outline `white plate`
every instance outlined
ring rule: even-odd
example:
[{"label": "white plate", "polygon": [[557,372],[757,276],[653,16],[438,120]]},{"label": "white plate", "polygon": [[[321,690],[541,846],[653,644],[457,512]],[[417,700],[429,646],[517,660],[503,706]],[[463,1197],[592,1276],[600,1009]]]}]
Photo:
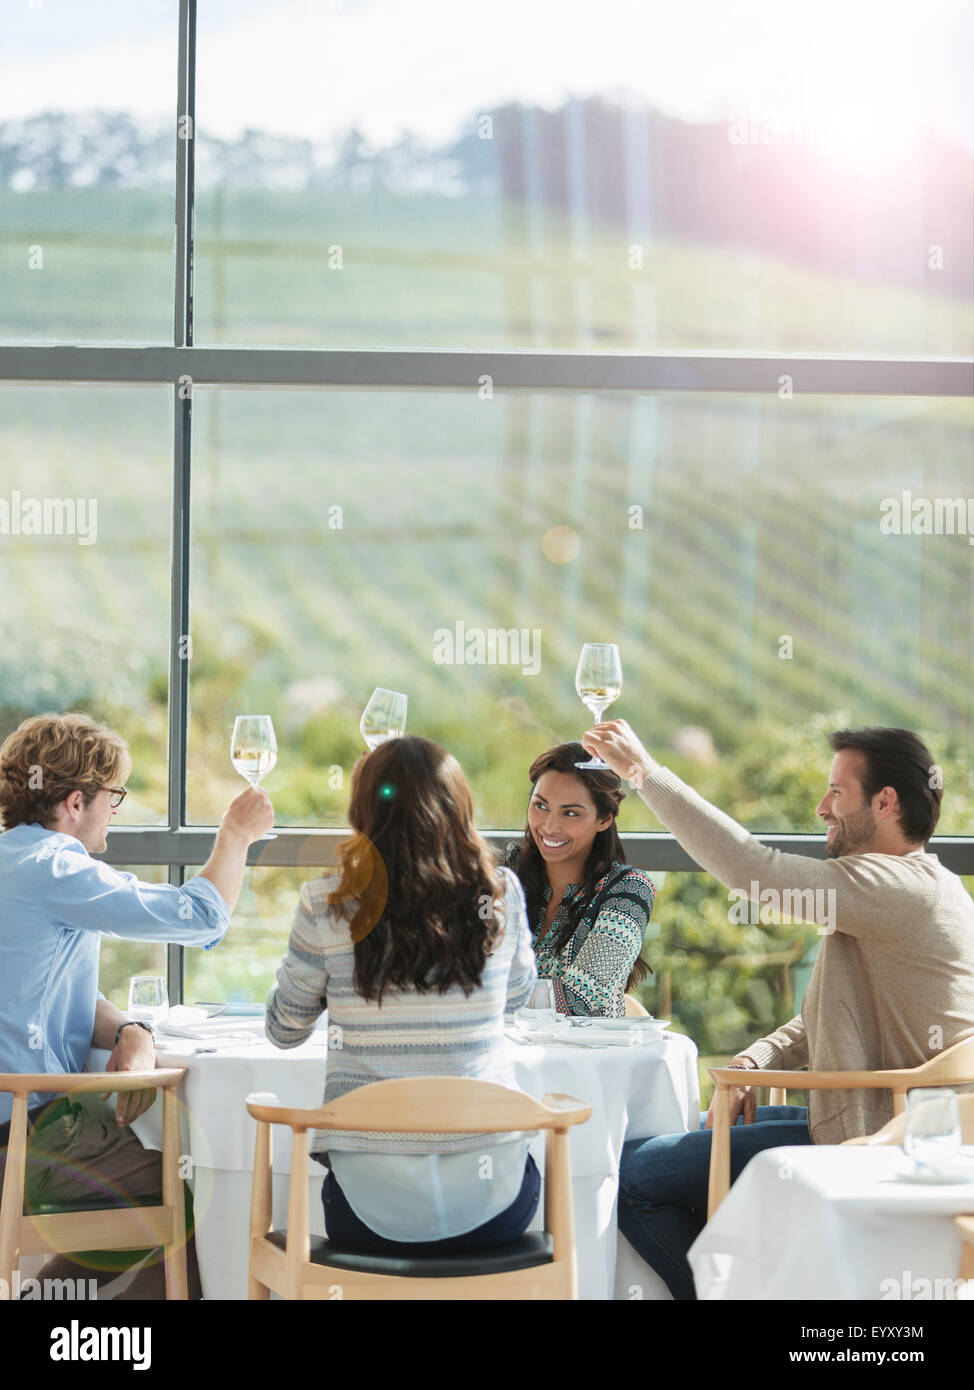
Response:
[{"label": "white plate", "polygon": [[919,1167],[901,1172],[894,1175],[896,1181],[935,1186],[939,1185],[974,1184],[974,1153],[968,1150],[961,1153],[954,1161],[944,1168],[935,1170]]},{"label": "white plate", "polygon": [[919,1172],[895,1174],[894,1181],[931,1186],[965,1184],[970,1185],[974,1184],[974,1169],[964,1174],[956,1173],[949,1175],[945,1173],[930,1174]]}]

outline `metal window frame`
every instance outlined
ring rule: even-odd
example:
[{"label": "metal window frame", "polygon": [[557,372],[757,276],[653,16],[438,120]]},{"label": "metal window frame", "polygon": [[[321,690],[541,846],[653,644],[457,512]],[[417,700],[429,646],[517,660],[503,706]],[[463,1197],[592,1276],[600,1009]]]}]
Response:
[{"label": "metal window frame", "polygon": [[[109,832],[109,848],[102,858],[115,865],[202,866],[212,849],[216,827],[183,826],[175,830],[149,827],[118,827]],[[267,868],[298,867],[303,869],[336,865],[338,845],[350,835],[347,828],[277,827],[275,840],[251,844],[247,857],[248,866]],[[650,871],[705,872],[670,833],[628,832],[621,835],[630,864]],[[974,837],[939,836],[930,841],[930,851],[937,854],[943,864],[959,874],[974,874]],[[782,852],[826,859],[825,836],[795,833],[754,833],[759,843]],[[520,839],[522,827],[507,830],[489,829],[480,832],[487,841],[501,851],[512,839]]]},{"label": "metal window frame", "polygon": [[[112,829],[106,861],[119,865],[166,865],[170,883],[182,884],[187,867],[202,865],[211,850],[215,828],[186,825],[189,674],[192,424],[192,388],[199,385],[249,388],[474,390],[487,375],[495,391],[643,392],[720,392],[776,396],[783,375],[801,395],[920,397],[974,397],[974,360],[814,353],[680,352],[609,352],[434,350],[362,350],[199,347],[194,343],[193,304],[197,0],[180,0],[178,19],[175,264],[172,345],[104,345],[100,344],[0,345],[0,381],[29,383],[167,384],[173,392],[173,440],[168,812],[167,826]],[[348,832],[334,829],[281,828],[277,839],[252,846],[247,863],[264,866],[333,865],[337,846]],[[631,863],[650,871],[693,871],[700,868],[670,834],[629,833],[622,836]],[[930,846],[957,873],[974,874],[974,837],[938,837]],[[825,858],[823,836],[760,833],[761,843],[788,852]],[[183,947],[167,947],[171,1001],[183,1001]],[[521,832],[494,830],[484,835],[499,846]]]},{"label": "metal window frame", "polygon": [[796,394],[868,397],[971,397],[974,393],[974,359],[873,357],[859,355],[673,352],[607,352],[597,354],[533,350],[516,351],[488,350],[227,348],[186,345],[126,346],[78,345],[0,346],[0,379],[39,384],[169,385],[184,392],[187,406],[192,388],[206,386],[279,389],[294,388],[477,390],[485,374],[495,391],[540,391],[664,393],[734,393],[777,398],[781,376],[788,376]]}]

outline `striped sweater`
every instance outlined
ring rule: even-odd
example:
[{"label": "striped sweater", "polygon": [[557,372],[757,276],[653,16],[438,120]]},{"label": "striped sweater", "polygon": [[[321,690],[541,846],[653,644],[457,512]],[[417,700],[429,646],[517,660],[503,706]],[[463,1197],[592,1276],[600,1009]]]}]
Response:
[{"label": "striped sweater", "polygon": [[[502,868],[505,890],[503,909],[504,931],[486,964],[480,985],[467,996],[457,985],[444,993],[386,989],[381,1004],[363,999],[354,988],[354,947],[347,922],[336,916],[327,899],[337,880],[317,879],[303,885],[294,918],[288,948],[267,1001],[266,1034],[276,1046],[290,1049],[306,1041],[327,1006],[329,1039],[324,1095],[325,1104],[359,1087],[378,1081],[423,1076],[470,1077],[514,1087],[513,1071],[503,1044],[504,1014],[526,1004],[537,977],[522,890],[516,876]],[[310,1150],[317,1156],[335,1150],[381,1153],[456,1153],[517,1139],[520,1135],[439,1135],[366,1134],[352,1131],[323,1131],[314,1133]]]}]

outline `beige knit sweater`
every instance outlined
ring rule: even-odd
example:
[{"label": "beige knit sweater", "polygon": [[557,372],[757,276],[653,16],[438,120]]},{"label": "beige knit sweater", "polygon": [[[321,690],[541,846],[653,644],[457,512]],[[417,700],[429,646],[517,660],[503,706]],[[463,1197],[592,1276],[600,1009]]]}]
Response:
[{"label": "beige knit sweater", "polygon": [[[974,1032],[974,903],[958,877],[921,849],[903,856],[869,853],[821,861],[768,848],[665,768],[658,768],[645,782],[639,794],[695,861],[728,888],[758,899],[765,890],[792,891],[787,900],[798,907],[797,890],[829,895],[805,900],[832,905],[831,930],[824,933],[800,1015],[743,1051],[758,1067],[824,1070],[913,1068]],[[808,1118],[814,1143],[834,1143],[875,1132],[893,1116],[891,1094],[885,1091],[811,1091]],[[815,921],[814,914],[792,911],[793,920]]]}]

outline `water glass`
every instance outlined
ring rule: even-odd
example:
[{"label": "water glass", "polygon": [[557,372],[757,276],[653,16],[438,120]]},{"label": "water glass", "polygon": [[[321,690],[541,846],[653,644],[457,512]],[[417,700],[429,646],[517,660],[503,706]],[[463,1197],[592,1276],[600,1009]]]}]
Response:
[{"label": "water glass", "polygon": [[910,1156],[919,1167],[934,1171],[943,1170],[958,1155],[962,1140],[957,1093],[948,1087],[914,1089],[908,1093],[907,1121],[903,1147],[906,1154]]},{"label": "water glass", "polygon": [[169,1006],[165,978],[158,976],[136,976],[130,980],[128,1014],[130,1019],[153,1023],[161,1021],[167,1016]]},{"label": "water glass", "polygon": [[549,979],[538,980],[526,1006],[533,1010],[547,1010],[553,1013],[557,1013],[556,1001],[553,981]]}]

